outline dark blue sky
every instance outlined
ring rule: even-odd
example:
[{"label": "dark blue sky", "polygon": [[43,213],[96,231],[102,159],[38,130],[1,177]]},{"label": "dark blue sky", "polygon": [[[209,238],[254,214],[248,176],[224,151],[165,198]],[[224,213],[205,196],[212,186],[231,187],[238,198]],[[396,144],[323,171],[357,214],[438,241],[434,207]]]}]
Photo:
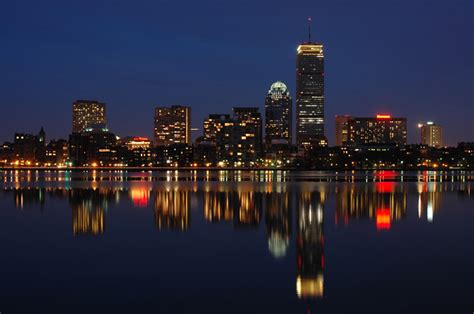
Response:
[{"label": "dark blue sky", "polygon": [[473,0],[429,1],[416,0],[358,1],[155,1],[17,1],[4,2],[0,5],[0,100],[1,116],[0,141],[12,140],[14,131],[37,132],[43,125],[49,137],[66,137],[71,129],[71,106],[74,99],[98,99],[107,103],[109,127],[119,135],[152,135],[154,105],[186,104],[192,107],[193,126],[202,128],[202,120],[209,113],[229,113],[233,106],[258,106],[263,110],[266,92],[273,81],[281,80],[287,83],[293,97],[295,92],[295,54],[298,43],[306,38],[306,17],[313,16],[313,38],[325,44],[326,107],[327,133],[330,143],[334,145],[334,114],[347,114],[369,117],[379,111],[408,117],[410,142],[418,141],[417,122],[431,119],[445,127],[445,137],[448,144],[474,139],[474,52],[473,48],[474,4]]}]

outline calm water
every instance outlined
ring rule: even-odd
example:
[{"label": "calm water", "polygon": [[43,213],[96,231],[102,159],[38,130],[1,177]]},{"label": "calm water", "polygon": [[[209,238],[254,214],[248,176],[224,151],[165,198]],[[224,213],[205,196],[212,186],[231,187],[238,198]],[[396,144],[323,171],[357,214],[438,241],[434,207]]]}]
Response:
[{"label": "calm water", "polygon": [[[473,287],[474,275],[474,194],[472,177],[442,177],[441,182],[400,182],[400,173],[357,175],[353,182],[336,182],[333,175],[313,173],[188,173],[168,172],[161,175],[146,173],[76,173],[0,172],[0,309],[1,313],[226,313],[383,313],[387,312],[450,313],[471,313],[474,309]],[[433,174],[422,173],[425,179]]]}]

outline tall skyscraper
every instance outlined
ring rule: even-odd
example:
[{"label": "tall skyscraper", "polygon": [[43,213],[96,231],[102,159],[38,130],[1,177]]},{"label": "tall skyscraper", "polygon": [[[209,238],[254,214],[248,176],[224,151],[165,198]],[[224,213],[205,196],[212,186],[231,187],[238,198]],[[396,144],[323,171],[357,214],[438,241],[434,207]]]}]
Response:
[{"label": "tall skyscraper", "polygon": [[291,144],[292,100],[287,87],[282,81],[277,81],[272,84],[265,100],[265,145],[270,146],[273,144]]},{"label": "tall skyscraper", "polygon": [[323,45],[320,43],[315,43],[311,41],[311,31],[308,42],[300,44],[297,49],[296,72],[296,129],[297,145],[301,147],[306,147],[317,146],[325,139],[324,126],[324,61]]},{"label": "tall skyscraper", "polygon": [[349,128],[349,142],[355,145],[378,144],[392,144],[405,145],[407,142],[407,118],[397,118],[384,114],[379,114],[372,118],[371,117],[365,118],[350,118],[348,122]]},{"label": "tall skyscraper", "polygon": [[186,106],[179,106],[175,105],[170,107],[157,107],[155,110],[154,135],[154,142],[156,146],[164,146],[174,144],[185,144],[189,145],[191,141],[190,129],[191,127],[191,108]]},{"label": "tall skyscraper", "polygon": [[352,117],[348,115],[336,115],[335,121],[336,123],[336,146],[343,146],[348,144],[349,142],[349,122]]},{"label": "tall skyscraper", "polygon": [[98,124],[106,125],[106,104],[93,100],[78,100],[73,103],[73,111],[72,132],[77,133],[84,132],[86,129]]},{"label": "tall skyscraper", "polygon": [[434,147],[439,147],[443,146],[443,137],[442,126],[438,125],[431,121],[429,121],[423,124],[419,124],[421,138],[421,142],[422,144]]}]

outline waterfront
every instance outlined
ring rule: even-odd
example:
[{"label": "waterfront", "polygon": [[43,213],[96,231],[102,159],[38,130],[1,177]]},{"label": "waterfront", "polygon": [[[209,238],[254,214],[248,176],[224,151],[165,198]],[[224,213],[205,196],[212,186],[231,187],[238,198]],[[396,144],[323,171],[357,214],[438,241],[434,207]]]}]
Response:
[{"label": "waterfront", "polygon": [[289,173],[284,171],[246,172],[140,172],[132,173],[110,172],[61,172],[10,171],[0,173],[0,246],[3,252],[0,266],[0,309],[1,313],[61,312],[194,313],[320,313],[443,312],[448,313],[472,311],[473,249],[474,196],[471,173],[419,173],[379,172],[342,174],[314,172]]}]

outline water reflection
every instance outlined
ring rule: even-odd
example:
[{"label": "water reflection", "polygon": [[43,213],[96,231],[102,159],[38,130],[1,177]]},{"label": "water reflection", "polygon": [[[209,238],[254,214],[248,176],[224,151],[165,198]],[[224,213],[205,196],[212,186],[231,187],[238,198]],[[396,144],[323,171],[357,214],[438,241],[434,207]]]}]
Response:
[{"label": "water reflection", "polygon": [[[421,223],[433,221],[440,212],[443,196],[450,192],[460,197],[473,198],[470,182],[448,183],[422,182],[408,184],[383,181],[369,184],[351,183],[335,183],[331,185],[311,182],[296,184],[281,184],[276,182],[260,183],[245,182],[237,184],[233,182],[220,183],[215,182],[180,184],[165,181],[158,185],[150,183],[136,182],[111,186],[100,184],[92,184],[88,187],[26,188],[4,188],[3,195],[11,194],[15,207],[21,211],[37,206],[43,211],[50,200],[65,200],[69,204],[72,215],[72,232],[73,236],[86,235],[99,236],[106,232],[106,224],[118,204],[128,203],[137,209],[148,210],[156,228],[160,232],[169,230],[188,231],[192,225],[191,212],[206,225],[217,224],[226,224],[238,230],[255,230],[264,227],[268,253],[276,259],[295,259],[296,273],[294,279],[296,296],[301,299],[320,299],[324,297],[325,281],[325,248],[324,225],[333,221],[348,228],[356,221],[366,223],[372,228],[381,232],[391,232],[395,225],[407,221],[410,193],[417,202],[417,218]],[[328,206],[333,208],[330,216],[326,215]],[[293,257],[288,253],[293,245],[295,249]],[[294,227],[296,232],[292,239]]]},{"label": "water reflection", "polygon": [[296,240],[297,256],[297,269],[298,273],[296,281],[296,291],[299,298],[311,298],[322,297],[324,292],[324,232],[323,228],[324,220],[324,211],[325,193],[321,190],[316,192],[301,192],[297,204],[297,222],[298,232]]}]

